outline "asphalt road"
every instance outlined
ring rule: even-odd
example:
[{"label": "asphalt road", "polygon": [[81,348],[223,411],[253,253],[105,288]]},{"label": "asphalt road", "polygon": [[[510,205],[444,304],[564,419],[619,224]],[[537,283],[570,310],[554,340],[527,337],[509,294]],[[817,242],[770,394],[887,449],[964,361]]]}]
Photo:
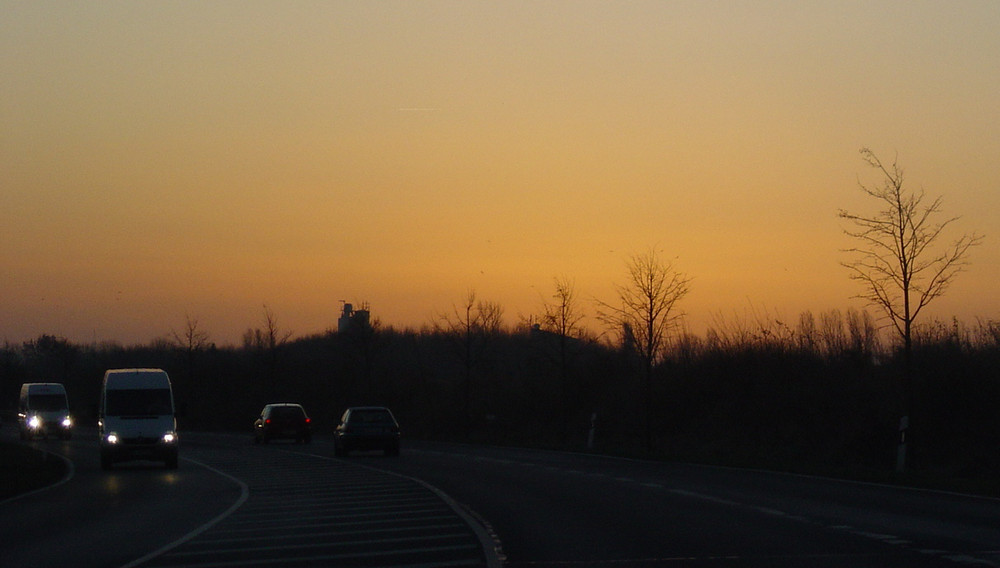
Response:
[{"label": "asphalt road", "polygon": [[668,567],[681,566],[732,567],[911,567],[1000,566],[1000,504],[999,500],[763,472],[615,459],[573,454],[449,445],[408,443],[397,460],[374,455],[350,459],[419,478],[437,487],[487,519],[502,545],[508,567]]},{"label": "asphalt road", "polygon": [[279,444],[253,446],[250,435],[182,433],[180,468],[165,470],[161,462],[119,462],[111,472],[101,471],[95,431],[83,430],[70,441],[40,440],[30,443],[73,462],[72,477],[59,485],[0,503],[0,566],[53,567],[296,566],[498,566],[493,542],[479,524],[443,494],[407,476],[375,470],[360,463],[333,458],[332,444],[314,453],[309,445]]},{"label": "asphalt road", "polygon": [[245,435],[185,434],[180,470],[168,471],[155,464],[123,465],[111,473],[100,472],[95,441],[79,436],[71,442],[38,441],[74,460],[74,478],[58,487],[0,505],[0,564],[14,566],[215,566],[302,565],[309,566],[486,565],[483,550],[501,547],[506,567],[909,567],[1000,566],[1000,500],[763,472],[604,458],[577,454],[410,442],[398,457],[359,453],[344,459],[334,458],[330,439],[317,435],[312,444],[253,446]]},{"label": "asphalt road", "polygon": [[[187,463],[177,470],[165,470],[162,464],[142,462],[121,464],[112,472],[101,471],[96,434],[91,432],[66,441],[52,439],[30,442],[34,446],[68,458],[73,464],[72,478],[58,486],[0,503],[0,565],[15,567],[99,567],[122,566],[194,531],[225,511],[241,497],[241,489],[238,484],[207,469]],[[3,433],[7,437],[16,437],[9,428]]]}]

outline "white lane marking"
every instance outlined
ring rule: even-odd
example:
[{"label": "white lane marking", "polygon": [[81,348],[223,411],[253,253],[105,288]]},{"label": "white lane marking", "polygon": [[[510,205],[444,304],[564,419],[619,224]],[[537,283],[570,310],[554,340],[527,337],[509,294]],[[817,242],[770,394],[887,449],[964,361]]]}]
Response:
[{"label": "white lane marking", "polygon": [[736,507],[745,507],[741,503],[709,495],[678,489],[670,489],[669,492],[679,495],[706,501],[717,504]]},{"label": "white lane marking", "polygon": [[[402,519],[409,517],[423,518],[428,514],[433,514],[441,511],[440,507],[413,509],[405,511],[393,511],[382,508],[376,509],[371,512],[361,511],[347,511],[339,513],[319,514],[297,517],[303,520],[307,519],[315,523],[323,522],[352,520],[356,523],[375,522],[383,522],[387,520]],[[242,514],[240,517],[231,521],[228,526],[233,527],[274,526],[274,518],[245,519]]]},{"label": "white lane marking", "polygon": [[954,555],[945,555],[941,557],[953,562],[963,564],[995,567],[998,565],[986,560],[965,555],[959,554]]},{"label": "white lane marking", "polygon": [[[331,529],[341,529],[345,527],[376,527],[385,525],[385,519],[358,520],[349,522],[339,521],[327,522],[310,519],[309,521],[298,524],[283,524],[282,529],[288,531]],[[228,538],[224,535],[255,534],[261,530],[257,527],[262,523],[254,523],[236,528],[220,528],[214,531],[210,535],[198,540],[202,542]],[[442,522],[453,519],[453,515],[426,516],[422,515],[411,520]],[[269,526],[273,526],[272,522]]]},{"label": "white lane marking", "polygon": [[[319,530],[324,527],[304,526],[299,530],[292,533],[271,535],[267,538],[273,542],[284,540],[299,540],[306,538],[363,536],[385,534],[414,532],[428,530],[444,531],[448,530],[453,531],[463,529],[465,525],[458,523],[441,524],[409,527],[371,528],[356,528],[349,530],[345,530],[339,526],[332,526],[330,530]],[[196,546],[207,547],[225,543],[252,542],[260,542],[260,535],[255,533],[247,536],[239,537],[234,536],[226,537],[205,537],[190,546]],[[283,531],[293,531],[291,527],[282,526]]]},{"label": "white lane marking", "polygon": [[[375,558],[386,554],[382,551],[365,552],[321,555],[295,558],[296,563],[306,562],[315,565],[338,565],[333,563],[340,561]],[[234,566],[244,568],[249,566],[284,565],[288,563],[288,558],[257,558],[255,559],[243,559],[236,561],[222,561],[202,563],[197,564],[201,568]],[[396,550],[392,553],[403,556],[438,551],[460,551],[476,549],[476,545],[457,545],[430,549],[424,548],[416,548]],[[477,567],[482,565],[480,560],[471,561],[459,561],[419,565],[408,565],[408,568],[439,568],[449,566],[464,566]],[[186,568],[188,564],[176,564],[178,565],[162,568]]]},{"label": "white lane marking", "polygon": [[[426,551],[450,550],[457,546],[467,548],[475,548],[476,544],[456,545],[444,545],[420,544],[468,538],[468,533],[464,532],[444,533],[431,536],[425,536],[371,538],[364,540],[352,540],[348,545],[353,546],[388,545],[410,543],[410,546]],[[254,546],[214,547],[207,550],[191,550],[187,549],[171,554],[170,558],[198,556],[208,553],[226,555],[238,553],[259,553],[281,551],[299,551],[329,548],[331,543],[323,542],[312,543]],[[396,549],[379,550],[379,555],[397,555]],[[285,558],[286,562],[290,560],[296,562],[300,561],[297,557]]]},{"label": "white lane marking", "polygon": [[229,474],[214,468],[206,464],[184,457],[184,461],[193,463],[217,474],[229,479],[237,484],[241,490],[240,497],[225,511],[188,534],[161,548],[122,566],[121,568],[132,568],[140,565],[169,551],[191,540],[206,531],[219,522],[229,516],[243,505],[249,497],[249,487],[245,482]]}]

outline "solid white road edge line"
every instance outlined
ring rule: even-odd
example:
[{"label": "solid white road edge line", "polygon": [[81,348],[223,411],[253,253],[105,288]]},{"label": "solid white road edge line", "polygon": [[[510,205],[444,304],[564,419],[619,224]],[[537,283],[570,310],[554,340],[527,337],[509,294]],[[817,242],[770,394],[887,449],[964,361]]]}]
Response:
[{"label": "solid white road edge line", "polygon": [[229,516],[244,504],[250,495],[248,485],[236,477],[203,463],[183,457],[184,461],[190,462],[231,480],[240,486],[242,495],[227,510],[186,535],[168,544],[161,548],[122,566],[121,568],[134,568],[185,543],[199,535]]}]

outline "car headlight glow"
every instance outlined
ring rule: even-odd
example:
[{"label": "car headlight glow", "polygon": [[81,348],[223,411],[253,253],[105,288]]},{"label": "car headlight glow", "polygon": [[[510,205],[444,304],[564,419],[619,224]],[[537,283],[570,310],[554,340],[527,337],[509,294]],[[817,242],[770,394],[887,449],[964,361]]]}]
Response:
[{"label": "car headlight glow", "polygon": [[64,417],[61,423],[64,428],[71,428],[72,426],[72,420],[70,416],[65,416],[67,417]]},{"label": "car headlight glow", "polygon": [[107,435],[106,438],[107,443],[111,444],[113,445],[118,443],[119,439],[117,435],[117,434],[112,432]]},{"label": "car headlight glow", "polygon": [[28,427],[32,429],[39,429],[42,425],[42,421],[40,417],[36,416],[31,416],[28,421]]},{"label": "car headlight glow", "polygon": [[162,436],[162,441],[167,444],[172,444],[177,441],[177,437],[175,433],[171,432],[167,432]]}]

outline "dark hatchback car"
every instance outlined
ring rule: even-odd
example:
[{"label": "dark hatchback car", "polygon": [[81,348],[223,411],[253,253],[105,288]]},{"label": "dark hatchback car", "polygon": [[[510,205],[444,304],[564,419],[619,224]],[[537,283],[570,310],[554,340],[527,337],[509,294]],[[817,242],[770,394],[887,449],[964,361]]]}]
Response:
[{"label": "dark hatchback car", "polygon": [[398,456],[400,452],[400,441],[401,435],[399,426],[389,409],[382,407],[351,407],[344,412],[335,432],[335,456],[346,456],[349,452],[357,450],[363,451],[380,450],[386,455]]},{"label": "dark hatchback car", "polygon": [[276,439],[287,439],[307,443],[311,442],[312,432],[311,420],[302,405],[293,403],[276,403],[266,405],[262,410],[260,415],[254,423],[254,443],[266,443]]}]

